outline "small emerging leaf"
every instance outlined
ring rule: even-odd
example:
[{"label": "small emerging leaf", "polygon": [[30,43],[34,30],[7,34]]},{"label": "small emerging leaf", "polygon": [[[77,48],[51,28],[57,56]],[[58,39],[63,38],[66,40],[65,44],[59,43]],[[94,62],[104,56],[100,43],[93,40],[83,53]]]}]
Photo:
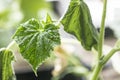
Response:
[{"label": "small emerging leaf", "polygon": [[20,51],[23,57],[31,64],[34,71],[36,74],[36,71],[39,65],[49,57],[54,48],[54,46],[59,45],[60,43],[60,35],[59,35],[57,27],[53,24],[52,23],[48,24],[49,23],[44,24],[38,23],[40,22],[35,19],[31,19],[26,22],[20,25],[13,37],[13,38],[18,44],[20,48]]},{"label": "small emerging leaf", "polygon": [[44,25],[48,24],[52,24],[53,22],[49,14],[47,14],[46,18],[46,22],[44,21],[42,21],[43,26]]},{"label": "small emerging leaf", "polygon": [[61,22],[63,24],[64,28],[65,31],[69,33],[74,35],[81,43],[84,48],[88,50],[91,50],[92,47],[97,45],[98,41],[98,33],[94,26],[92,22],[91,16],[87,5],[82,1],[84,0],[71,0],[69,7],[66,13],[62,19]]},{"label": "small emerging leaf", "polygon": [[12,64],[11,64],[14,58],[13,53],[11,51],[4,49],[0,49],[0,80],[15,80],[15,76],[12,68]]},{"label": "small emerging leaf", "polygon": [[47,14],[46,23],[50,24],[51,22],[52,24],[52,20],[49,14]]}]

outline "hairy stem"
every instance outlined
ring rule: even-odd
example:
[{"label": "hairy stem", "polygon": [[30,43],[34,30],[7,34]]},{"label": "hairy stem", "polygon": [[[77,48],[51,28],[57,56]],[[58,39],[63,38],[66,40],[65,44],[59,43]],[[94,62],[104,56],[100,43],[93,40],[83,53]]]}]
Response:
[{"label": "hairy stem", "polygon": [[102,51],[104,40],[104,34],[105,30],[104,27],[105,29],[105,24],[106,12],[107,4],[107,0],[104,0],[103,12],[101,24],[100,30],[100,34],[98,46],[98,58],[99,60],[102,55]]},{"label": "hairy stem", "polygon": [[7,49],[10,49],[15,43],[15,41],[12,41],[7,47]]},{"label": "hairy stem", "polygon": [[98,76],[100,73],[103,67],[103,65],[99,63],[95,66],[95,68],[91,77],[90,80],[98,80],[98,77],[100,76]]},{"label": "hairy stem", "polygon": [[107,63],[110,58],[116,53],[114,52],[120,51],[120,49],[112,49],[103,59],[102,63],[103,65]]},{"label": "hairy stem", "polygon": [[90,80],[98,80],[99,75],[104,65],[103,63],[102,65],[102,58],[101,60],[102,54],[102,50],[103,52],[102,47],[103,49],[104,38],[105,26],[106,12],[107,4],[107,0],[104,0],[103,11],[101,24],[100,31],[100,33],[98,45],[98,54],[97,58],[98,62],[97,60],[97,65],[96,65],[91,77]]}]

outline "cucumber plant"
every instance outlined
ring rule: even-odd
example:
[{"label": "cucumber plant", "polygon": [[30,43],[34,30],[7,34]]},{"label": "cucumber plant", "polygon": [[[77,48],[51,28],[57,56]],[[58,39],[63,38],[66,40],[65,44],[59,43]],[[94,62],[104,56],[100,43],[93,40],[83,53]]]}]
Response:
[{"label": "cucumber plant", "polygon": [[[23,57],[31,66],[33,70],[37,77],[37,72],[38,66],[44,62],[52,53],[53,55],[53,51],[56,46],[60,45],[61,42],[60,37],[58,30],[60,27],[61,26],[54,23],[49,15],[47,15],[46,20],[47,21],[40,21],[33,18],[29,20],[22,24],[20,24],[18,28],[14,34],[12,38],[13,38],[13,42],[10,43],[7,48],[4,48],[0,49],[0,80],[15,80],[15,77],[12,65],[12,61],[15,61],[14,56],[12,51],[11,48],[16,42],[19,47],[20,51],[20,52]],[[106,63],[112,56],[115,52],[120,51],[120,40],[118,40],[115,46],[107,55],[103,55],[103,51],[104,33],[106,13],[107,0],[104,0],[103,13],[102,19],[101,22],[100,33],[96,30],[91,18],[90,12],[88,7],[84,0],[71,0],[67,11],[62,18],[58,21],[59,25],[60,23],[64,26],[64,30],[68,33],[74,35],[84,48],[84,49],[89,50],[95,49],[97,52],[97,61],[95,61],[96,63],[92,72],[92,75],[87,79],[90,80],[98,80],[99,75],[103,67]]]}]

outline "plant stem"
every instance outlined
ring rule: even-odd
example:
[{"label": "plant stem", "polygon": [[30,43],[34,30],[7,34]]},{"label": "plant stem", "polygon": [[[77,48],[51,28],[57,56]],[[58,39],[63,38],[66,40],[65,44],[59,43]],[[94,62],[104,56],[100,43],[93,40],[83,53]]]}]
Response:
[{"label": "plant stem", "polygon": [[106,64],[106,63],[112,56],[115,52],[120,51],[120,49],[113,49],[103,58],[102,63],[103,65]]},{"label": "plant stem", "polygon": [[91,77],[90,80],[98,80],[98,76],[101,71],[103,67],[102,63],[101,65],[100,63],[100,61],[95,67],[95,68]]},{"label": "plant stem", "polygon": [[98,59],[100,59],[102,55],[102,51],[104,40],[104,35],[105,29],[104,31],[105,26],[105,22],[106,14],[107,2],[107,0],[104,0],[103,12],[102,17],[101,25],[100,30],[100,34],[98,46]]},{"label": "plant stem", "polygon": [[112,56],[115,52],[120,51],[120,49],[113,49],[107,54],[109,55],[107,55],[99,62],[98,63],[97,65],[96,65],[91,78],[90,80],[97,80],[98,78],[98,76],[101,71],[103,67],[106,63]]},{"label": "plant stem", "polygon": [[103,63],[102,65],[102,58],[101,60],[102,54],[103,48],[102,50],[103,47],[104,39],[105,25],[106,12],[107,4],[107,0],[104,0],[103,11],[101,24],[100,31],[100,33],[98,45],[98,52],[97,61],[97,65],[96,65],[91,77],[90,80],[98,80],[99,73],[100,73],[104,65]]},{"label": "plant stem", "polygon": [[10,49],[15,43],[15,41],[12,41],[7,47],[7,49]]}]

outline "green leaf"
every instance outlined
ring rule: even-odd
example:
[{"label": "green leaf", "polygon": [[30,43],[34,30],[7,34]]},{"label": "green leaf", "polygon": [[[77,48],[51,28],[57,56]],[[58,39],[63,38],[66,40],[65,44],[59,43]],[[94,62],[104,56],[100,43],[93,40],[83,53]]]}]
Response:
[{"label": "green leaf", "polygon": [[47,14],[46,23],[49,23],[47,24],[52,23],[52,20],[49,14]]},{"label": "green leaf", "polygon": [[40,22],[35,19],[31,19],[26,22],[20,25],[13,37],[13,38],[18,44],[20,48],[20,51],[23,57],[31,64],[34,71],[36,74],[36,71],[39,65],[49,57],[55,46],[60,44],[60,35],[59,35],[57,27],[53,24],[46,24],[46,25],[39,23]]},{"label": "green leaf", "polygon": [[0,80],[15,80],[15,76],[12,68],[12,62],[14,58],[13,53],[11,51],[4,49],[0,49]]},{"label": "green leaf", "polygon": [[90,12],[87,5],[81,0],[71,0],[69,7],[66,13],[62,19],[61,22],[63,24],[64,28],[65,31],[75,36],[76,36],[76,37],[81,43],[84,48],[88,50],[91,50],[92,47],[97,45],[98,41],[98,33],[93,24],[92,21],[91,17]]},{"label": "green leaf", "polygon": [[46,18],[46,22],[44,21],[42,21],[43,26],[44,25],[48,24],[52,24],[53,22],[49,14],[47,14]]}]

